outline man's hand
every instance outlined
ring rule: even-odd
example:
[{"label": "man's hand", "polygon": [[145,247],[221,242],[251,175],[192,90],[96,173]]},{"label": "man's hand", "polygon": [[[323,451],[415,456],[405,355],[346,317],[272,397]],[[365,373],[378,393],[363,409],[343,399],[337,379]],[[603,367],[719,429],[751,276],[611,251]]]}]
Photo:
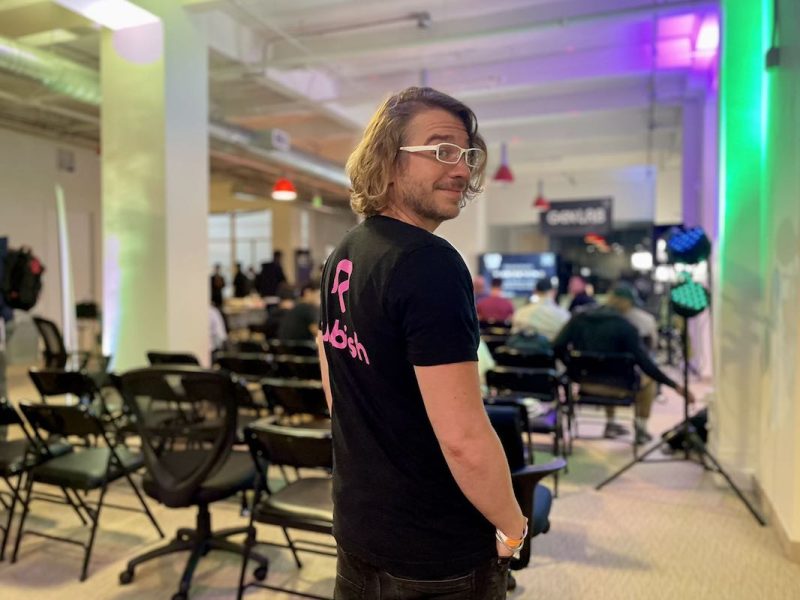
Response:
[{"label": "man's hand", "polygon": [[510,557],[514,554],[502,543],[498,540],[496,540],[497,553],[499,557]]}]

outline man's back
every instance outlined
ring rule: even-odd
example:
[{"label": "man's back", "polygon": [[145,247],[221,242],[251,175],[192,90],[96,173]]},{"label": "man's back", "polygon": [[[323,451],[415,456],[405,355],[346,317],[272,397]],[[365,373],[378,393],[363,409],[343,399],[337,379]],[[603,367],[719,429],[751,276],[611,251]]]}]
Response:
[{"label": "man's back", "polygon": [[304,340],[309,341],[313,341],[314,337],[311,326],[319,321],[319,308],[309,303],[300,301],[295,304],[295,306],[285,312],[281,317],[277,329],[277,337],[282,341]]},{"label": "man's back", "polygon": [[477,310],[478,316],[481,321],[507,321],[512,317],[514,310],[513,302],[501,296],[490,295],[484,297],[477,302]]},{"label": "man's back", "polygon": [[570,317],[569,312],[557,305],[550,299],[539,299],[538,301],[530,303],[516,310],[512,318],[512,333],[539,333],[552,341]]},{"label": "man's back", "polygon": [[470,276],[458,253],[445,241],[419,228],[388,217],[373,216],[351,231],[329,258],[323,276],[321,316],[325,354],[329,366],[333,408],[335,532],[340,547],[398,575],[415,578],[433,578],[472,568],[476,560],[493,556],[492,526],[467,499],[454,481],[427,415],[413,367],[476,360],[478,336]]},{"label": "man's back", "polygon": [[605,305],[597,308],[578,313],[564,327],[553,342],[554,350],[557,356],[564,358],[569,349],[591,352],[606,353],[628,353],[634,356],[637,364],[643,371],[658,382],[674,387],[675,383],[659,369],[650,357],[639,336],[637,329],[618,311]]}]

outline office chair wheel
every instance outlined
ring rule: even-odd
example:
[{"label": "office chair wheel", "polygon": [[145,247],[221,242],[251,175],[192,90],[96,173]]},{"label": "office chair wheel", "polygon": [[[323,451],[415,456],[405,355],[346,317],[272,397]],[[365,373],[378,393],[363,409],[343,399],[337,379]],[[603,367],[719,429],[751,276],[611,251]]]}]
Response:
[{"label": "office chair wheel", "polygon": [[255,568],[253,572],[253,576],[257,581],[261,581],[265,580],[268,572],[267,566],[260,566]]},{"label": "office chair wheel", "polygon": [[121,585],[126,585],[132,582],[134,576],[134,572],[130,570],[126,570],[121,572],[119,576],[119,581]]}]

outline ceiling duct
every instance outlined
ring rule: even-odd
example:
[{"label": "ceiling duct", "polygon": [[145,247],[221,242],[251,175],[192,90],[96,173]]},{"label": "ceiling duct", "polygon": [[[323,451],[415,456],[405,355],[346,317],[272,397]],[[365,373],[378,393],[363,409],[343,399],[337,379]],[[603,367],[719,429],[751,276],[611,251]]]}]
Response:
[{"label": "ceiling duct", "polygon": [[49,89],[79,101],[95,105],[100,104],[101,96],[97,73],[93,70],[57,56],[0,36],[0,68],[40,82]]},{"label": "ceiling duct", "polygon": [[[94,70],[49,53],[0,36],[0,68],[37,81],[49,89],[75,100],[96,106],[100,105],[102,97],[99,76]],[[350,182],[342,167],[307,154],[290,149],[287,135],[279,129],[266,132],[256,132],[212,121],[208,127],[211,140],[230,149],[246,153],[295,171],[348,189]]]}]

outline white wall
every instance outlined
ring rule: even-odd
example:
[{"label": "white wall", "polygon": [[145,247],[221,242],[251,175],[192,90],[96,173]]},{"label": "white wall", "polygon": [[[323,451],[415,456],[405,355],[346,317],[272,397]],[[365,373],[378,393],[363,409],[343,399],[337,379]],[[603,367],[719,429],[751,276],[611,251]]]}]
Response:
[{"label": "white wall", "polygon": [[[100,226],[100,158],[94,151],[7,130],[0,130],[0,235],[7,235],[11,246],[29,245],[46,266],[42,295],[33,312],[61,323],[61,303],[59,258],[54,186],[57,182],[64,188],[68,216],[76,301],[101,299],[102,273],[99,230]],[[57,155],[59,148],[74,152],[74,172],[68,172],[57,169]]]}]

